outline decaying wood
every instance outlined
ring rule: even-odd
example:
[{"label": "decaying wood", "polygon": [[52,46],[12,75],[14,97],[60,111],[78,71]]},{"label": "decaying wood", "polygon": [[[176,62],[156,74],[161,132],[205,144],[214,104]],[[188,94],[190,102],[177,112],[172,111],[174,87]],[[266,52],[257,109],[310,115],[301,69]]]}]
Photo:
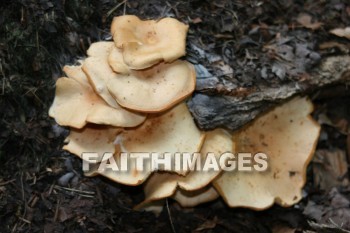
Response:
[{"label": "decaying wood", "polygon": [[312,69],[304,75],[296,80],[292,80],[288,82],[282,82],[277,85],[255,85],[248,87],[239,87],[231,88],[230,83],[223,85],[219,77],[214,77],[198,80],[197,86],[197,90],[193,97],[188,103],[188,105],[198,125],[201,129],[208,130],[219,127],[224,127],[233,130],[237,129],[249,122],[263,112],[295,95],[304,95],[333,84],[342,83],[345,85],[350,81],[350,56],[334,56],[332,57],[324,58],[319,65]]}]

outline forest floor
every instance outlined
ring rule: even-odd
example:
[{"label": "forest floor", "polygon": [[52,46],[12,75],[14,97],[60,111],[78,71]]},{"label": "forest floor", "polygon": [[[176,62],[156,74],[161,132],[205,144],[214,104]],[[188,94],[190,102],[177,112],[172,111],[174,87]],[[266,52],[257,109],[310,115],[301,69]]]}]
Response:
[{"label": "forest floor", "polygon": [[[256,65],[255,57],[268,58],[262,47],[274,38],[298,29],[311,35],[304,40],[309,50],[319,55],[298,60],[299,68],[306,72],[328,55],[350,55],[350,39],[328,33],[331,29],[350,27],[350,4],[345,0],[317,1],[256,1],[222,0],[210,1],[194,0],[190,1],[82,0],[1,0],[0,5],[0,205],[0,232],[275,232],[350,232],[350,192],[348,166],[350,159],[350,92],[345,85],[335,85],[309,94],[315,104],[314,118],[323,126],[314,158],[308,169],[307,183],[303,191],[303,200],[291,208],[283,208],[276,205],[264,211],[257,211],[241,208],[229,208],[221,199],[189,209],[184,209],[171,200],[158,217],[149,212],[134,211],[133,207],[143,199],[142,188],[120,185],[102,177],[85,177],[81,171],[81,160],[61,149],[68,130],[60,127],[47,114],[54,97],[55,81],[63,75],[62,67],[86,56],[85,51],[92,42],[111,39],[109,32],[110,23],[114,16],[133,13],[144,19],[157,19],[167,16],[175,17],[190,26],[189,41],[201,46],[196,55],[190,47],[186,59],[201,65],[205,72],[215,73],[216,69],[200,53],[214,54],[232,69],[235,74],[245,72],[254,76],[256,72],[254,65],[241,72],[236,61],[249,59]],[[283,78],[277,67],[277,77]]]}]

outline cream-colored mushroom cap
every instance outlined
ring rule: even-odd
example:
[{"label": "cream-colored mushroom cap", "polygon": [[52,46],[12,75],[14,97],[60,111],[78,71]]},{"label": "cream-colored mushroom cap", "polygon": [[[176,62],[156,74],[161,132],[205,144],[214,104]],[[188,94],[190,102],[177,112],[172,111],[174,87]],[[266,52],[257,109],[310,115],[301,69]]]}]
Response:
[{"label": "cream-colored mushroom cap", "polygon": [[188,29],[188,25],[186,25],[173,18],[164,18],[160,20],[148,20],[144,21],[133,15],[126,15],[114,18],[111,26],[111,30],[115,44],[118,48],[122,49],[124,61],[130,69],[144,69],[154,65],[162,61],[171,62],[185,55],[186,37]]},{"label": "cream-colored mushroom cap", "polygon": [[118,48],[114,46],[113,47],[108,56],[108,62],[114,72],[122,74],[126,74],[130,73],[130,69],[129,68],[124,62],[122,53],[121,49]]},{"label": "cream-colored mushroom cap", "polygon": [[[200,204],[212,201],[218,198],[219,196],[218,192],[215,189],[212,185],[209,185],[203,188],[191,191],[187,191],[182,189],[178,189],[172,197],[175,200],[183,207],[193,207]],[[154,209],[149,209],[151,210],[155,209],[153,208]],[[160,205],[155,205],[158,206]]]},{"label": "cream-colored mushroom cap", "polygon": [[[68,142],[68,144],[63,146],[63,149],[68,151],[76,155],[82,159],[82,153],[88,152],[91,153],[98,153],[98,158],[93,158],[96,162],[100,162],[105,153],[110,153],[115,154],[115,148],[114,141],[118,133],[123,129],[114,127],[108,126],[89,124],[84,127],[84,128],[80,129],[76,129],[72,128],[69,135],[66,139]],[[107,159],[108,157],[103,158]]]},{"label": "cream-colored mushroom cap", "polygon": [[87,57],[82,68],[85,73],[87,76],[95,92],[107,103],[111,106],[115,108],[119,108],[120,106],[115,99],[110,93],[107,87],[107,83],[110,76],[115,74],[114,73],[108,64],[105,60],[97,57]]},{"label": "cream-colored mushroom cap", "polygon": [[64,71],[68,78],[73,79],[82,84],[82,85],[86,85],[90,86],[90,84],[85,74],[82,69],[83,60],[80,60],[79,63],[81,64],[77,65],[66,65],[63,67],[63,71]]},{"label": "cream-colored mushroom cap", "polygon": [[237,152],[252,153],[253,156],[257,153],[265,153],[267,157],[268,170],[264,171],[224,171],[213,183],[215,187],[230,207],[246,207],[260,210],[269,207],[275,202],[283,206],[290,206],[298,202],[301,198],[301,191],[306,179],[306,168],[314,152],[320,130],[320,126],[309,115],[312,111],[313,107],[311,102],[307,99],[297,97],[277,107],[256,119],[254,122],[235,134]]},{"label": "cream-colored mushroom cap", "polygon": [[112,97],[107,88],[107,82],[110,75],[114,75],[113,71],[109,65],[107,59],[113,47],[115,47],[113,42],[97,42],[92,44],[89,48],[87,53],[89,57],[85,59],[84,63],[82,67],[83,70],[87,76],[95,92],[111,106],[115,108],[119,108],[120,107],[114,98]]},{"label": "cream-colored mushroom cap", "polygon": [[196,78],[195,71],[193,65],[185,61],[178,60],[172,63],[161,63],[150,68],[138,71],[134,70],[128,75],[122,75],[108,76],[110,77],[107,85],[110,92],[121,106],[137,111],[150,113],[163,111],[168,109],[188,97],[194,91]]},{"label": "cream-colored mushroom cap", "polygon": [[163,208],[166,202],[164,201],[166,200],[160,200],[150,203],[148,203],[142,206],[135,206],[134,209],[136,210],[143,211],[152,212],[158,217],[163,210]]},{"label": "cream-colored mushroom cap", "polygon": [[[218,192],[215,189],[212,185],[208,185],[208,186],[198,189],[191,191],[189,191],[181,189],[177,189],[175,193],[170,197],[175,200],[183,207],[193,207],[200,204],[212,201],[218,198],[219,196]],[[166,199],[160,199],[155,201],[147,202],[143,202],[134,207],[134,209],[139,210],[151,211],[157,215],[162,211],[164,204],[164,203]]]},{"label": "cream-colored mushroom cap", "polygon": [[[176,156],[177,152],[181,153],[183,152],[194,153],[199,151],[204,140],[205,135],[199,130],[197,128],[185,103],[181,103],[167,112],[161,114],[151,115],[141,126],[130,129],[126,129],[118,135],[115,142],[118,146],[117,152],[114,157],[117,164],[120,164],[120,152],[126,152],[134,157],[128,160],[128,171],[116,172],[110,169],[105,169],[104,171],[100,171],[99,174],[103,175],[116,182],[131,185],[138,185],[144,182],[153,171],[149,159],[144,159],[143,166],[143,170],[137,169],[136,163],[136,159],[143,157],[142,153],[158,153],[160,154],[169,153]],[[173,163],[171,167],[167,172],[172,173],[184,174],[187,172],[177,171],[175,166]]]},{"label": "cream-colored mushroom cap", "polygon": [[125,109],[124,109],[117,105],[117,108],[110,107],[108,104],[95,93],[89,84],[86,77],[79,67],[74,68],[70,67],[66,67],[65,70],[72,78],[68,78],[64,77],[57,80],[56,85],[56,92],[54,101],[49,110],[49,115],[55,119],[57,123],[63,126],[70,126],[76,128],[81,128],[89,122],[92,123],[109,125],[121,127],[133,127],[142,123],[146,118],[145,114],[135,113]]},{"label": "cream-colored mushroom cap", "polygon": [[122,52],[120,49],[115,46],[114,42],[102,41],[98,42],[92,43],[87,51],[87,53],[89,57],[102,58],[108,58],[108,62],[111,67],[115,72],[120,73],[126,74],[129,73],[129,68],[124,62]]},{"label": "cream-colored mushroom cap", "polygon": [[142,205],[146,203],[172,196],[177,190],[192,191],[204,188],[206,186],[222,171],[220,170],[202,170],[206,165],[204,164],[209,153],[213,155],[215,160],[218,161],[221,155],[226,152],[230,152],[234,147],[231,134],[222,129],[215,129],[217,130],[210,131],[206,133],[206,137],[198,157],[193,156],[190,161],[200,161],[200,166],[193,169],[185,176],[163,172],[159,173],[154,173],[147,181],[144,187],[145,195],[145,199]]},{"label": "cream-colored mushroom cap", "polygon": [[90,57],[99,57],[101,58],[108,57],[111,51],[115,46],[113,42],[109,41],[98,41],[100,42],[96,42],[92,43],[87,51],[87,55]]}]

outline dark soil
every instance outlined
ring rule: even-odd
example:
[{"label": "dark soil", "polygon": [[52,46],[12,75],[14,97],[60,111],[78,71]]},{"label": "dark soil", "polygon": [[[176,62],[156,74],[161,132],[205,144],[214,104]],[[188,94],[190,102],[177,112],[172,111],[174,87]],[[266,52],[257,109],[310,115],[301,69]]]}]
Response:
[{"label": "dark soil", "polygon": [[[0,5],[0,218],[0,232],[312,232],[347,232],[350,228],[350,189],[347,170],[350,157],[350,93],[345,84],[335,85],[308,93],[316,105],[314,116],[323,126],[315,158],[308,170],[308,181],[305,187],[303,201],[290,208],[274,206],[264,211],[255,211],[247,209],[231,209],[221,200],[185,210],[171,200],[158,218],[151,213],[134,211],[132,207],[143,199],[142,188],[119,185],[101,177],[88,178],[83,176],[79,159],[61,149],[68,130],[60,127],[48,115],[48,110],[53,100],[56,79],[62,75],[62,65],[74,63],[80,57],[84,57],[90,43],[101,40],[110,40],[109,27],[113,17],[124,14],[134,14],[144,19],[157,19],[167,16],[172,16],[190,25],[187,60],[195,64],[206,78],[217,77],[223,87],[250,87],[256,85],[257,80],[263,80],[264,86],[277,86],[300,79],[328,56],[349,56],[350,40],[330,34],[328,30],[350,26],[350,3],[345,0],[319,1],[258,1],[220,0],[212,1],[194,0],[190,1],[128,0],[123,2],[115,0],[1,0]],[[288,51],[271,51],[265,47],[272,44],[276,38],[287,38],[294,54],[298,46],[303,48],[300,56],[288,61]],[[212,97],[228,93],[225,88],[218,90],[216,86],[205,90],[197,87],[197,94],[202,91]],[[300,13],[311,15],[311,21],[300,23]],[[273,62],[286,55],[276,68]]]}]

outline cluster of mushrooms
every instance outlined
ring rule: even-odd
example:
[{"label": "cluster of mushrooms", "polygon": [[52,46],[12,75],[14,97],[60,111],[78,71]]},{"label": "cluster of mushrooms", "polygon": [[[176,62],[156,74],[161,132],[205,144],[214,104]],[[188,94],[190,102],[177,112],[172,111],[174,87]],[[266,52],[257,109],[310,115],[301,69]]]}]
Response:
[{"label": "cluster of mushrooms", "polygon": [[[98,163],[91,164],[88,176],[102,175],[116,182],[128,185],[144,185],[145,200],[135,208],[157,211],[161,211],[165,198],[172,198],[184,207],[190,207],[213,200],[221,196],[230,207],[246,207],[256,209],[264,209],[275,203],[285,206],[293,205],[301,199],[301,190],[306,180],[306,168],[314,152],[320,128],[310,116],[313,107],[311,102],[305,97],[296,97],[264,114],[248,125],[235,132],[219,129],[205,132],[198,129],[185,102],[195,90],[196,76],[194,66],[188,62],[178,59],[185,55],[186,37],[188,26],[172,18],[144,21],[135,16],[126,15],[114,18],[111,28],[113,40],[93,43],[87,51],[88,57],[75,66],[65,66],[63,70],[67,76],[57,79],[55,98],[48,114],[60,125],[70,127],[70,133],[63,148],[80,157],[83,152],[98,152]],[[190,171],[185,173],[176,171],[152,171],[148,165],[143,171],[137,170],[135,164],[131,164],[128,171],[117,172],[107,169],[102,171],[97,168],[105,152],[112,152],[115,160],[119,161],[121,152],[155,152],[160,153],[199,152],[204,158],[209,151],[219,157],[223,152],[244,152],[255,153],[262,152],[268,155],[268,168],[265,172],[217,171]]]}]

